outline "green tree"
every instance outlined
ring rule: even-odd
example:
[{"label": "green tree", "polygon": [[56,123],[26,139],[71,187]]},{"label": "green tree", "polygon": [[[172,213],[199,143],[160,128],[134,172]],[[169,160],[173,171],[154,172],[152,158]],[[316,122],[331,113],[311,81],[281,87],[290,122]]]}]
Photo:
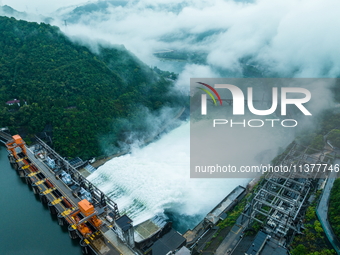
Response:
[{"label": "green tree", "polygon": [[[100,144],[102,136],[107,138],[105,145],[112,149],[111,154],[121,149],[118,145],[126,140],[128,134],[133,132],[136,127],[144,131],[143,135],[147,135],[149,124],[145,121],[140,122],[140,126],[132,125],[121,125],[119,120],[123,119],[130,123],[136,123],[141,117],[135,114],[137,110],[145,108],[152,114],[157,115],[164,106],[174,108],[174,114],[182,107],[188,107],[188,98],[170,93],[174,84],[162,75],[162,71],[158,74],[121,46],[113,46],[109,48],[98,45],[99,53],[95,54],[85,47],[72,42],[56,27],[41,23],[28,22],[0,16],[0,126],[8,126],[12,134],[19,133],[26,138],[33,138],[35,134],[48,133],[52,138],[54,148],[64,156],[79,156],[85,159],[102,154],[108,150]],[[21,100],[21,106],[9,106],[4,103],[15,98]]]},{"label": "green tree", "polygon": [[300,244],[296,247],[296,248],[291,251],[291,254],[294,255],[306,255],[308,254],[307,250],[304,245]]},{"label": "green tree", "polygon": [[340,130],[338,129],[334,129],[328,134],[327,138],[331,143],[332,145],[337,147],[340,148]]}]

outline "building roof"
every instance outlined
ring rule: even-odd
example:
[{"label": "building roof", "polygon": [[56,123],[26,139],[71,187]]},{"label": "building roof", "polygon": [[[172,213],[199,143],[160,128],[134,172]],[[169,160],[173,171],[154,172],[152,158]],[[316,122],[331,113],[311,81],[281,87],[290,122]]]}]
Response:
[{"label": "building roof", "polygon": [[288,255],[289,253],[287,249],[279,245],[275,242],[267,242],[262,251],[261,250],[261,255],[274,255],[272,254],[279,255]]},{"label": "building roof", "polygon": [[11,100],[6,102],[6,104],[11,104],[20,103],[20,100],[14,99],[16,100]]},{"label": "building roof", "polygon": [[239,197],[239,196],[245,192],[245,188],[241,186],[238,186],[222,200],[210,213],[209,212],[205,218],[205,219],[215,224],[222,218],[223,220],[223,216],[227,216],[225,215],[223,215],[226,211],[230,209],[231,206],[235,204],[235,203]]},{"label": "building roof", "polygon": [[263,248],[264,245],[267,239],[267,234],[261,231],[259,231],[256,236],[255,239],[252,244],[248,249],[246,253],[248,255],[256,255],[260,253]]},{"label": "building roof", "polygon": [[126,215],[124,215],[122,216],[115,221],[116,225],[120,227],[123,231],[125,231],[131,228],[132,228],[132,223],[133,221]]},{"label": "building roof", "polygon": [[189,249],[184,246],[175,254],[178,255],[190,255],[191,254]]},{"label": "building roof", "polygon": [[134,229],[135,230],[134,234],[135,240],[136,242],[140,242],[152,236],[157,233],[162,229],[150,220],[152,219],[149,219],[137,225]]},{"label": "building roof", "polygon": [[165,255],[171,251],[174,251],[182,246],[186,244],[186,239],[176,231],[172,228],[168,233],[163,236],[163,237],[156,241],[152,247],[152,254],[163,255]]}]

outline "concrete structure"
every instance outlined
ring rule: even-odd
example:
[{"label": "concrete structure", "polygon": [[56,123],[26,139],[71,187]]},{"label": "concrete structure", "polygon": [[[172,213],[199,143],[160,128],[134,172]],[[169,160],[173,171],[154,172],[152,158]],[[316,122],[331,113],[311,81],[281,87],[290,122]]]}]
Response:
[{"label": "concrete structure", "polygon": [[127,243],[130,247],[134,248],[135,245],[134,240],[134,229],[132,223],[133,222],[126,214],[115,220],[115,229],[118,236],[123,242]]},{"label": "concrete structure", "polygon": [[[151,254],[153,249],[159,250],[165,248],[175,252],[185,243],[185,238],[171,228],[171,224],[156,216],[143,225],[140,224],[140,229],[137,233],[139,243],[147,240],[146,249],[141,250],[136,246],[133,222],[127,215],[120,215],[117,204],[108,197],[82,175],[67,161],[36,136],[37,144],[29,149],[22,138],[18,135],[12,137],[0,129],[0,141],[6,145],[9,152],[9,158],[11,165],[18,173],[21,178],[25,178],[26,182],[31,186],[33,191],[49,209],[51,213],[57,216],[59,225],[68,227],[69,235],[72,239],[80,239],[80,245],[84,254],[110,255],[122,255]],[[153,255],[161,253],[152,252]]]},{"label": "concrete structure", "polygon": [[237,187],[227,196],[210,212],[209,212],[205,218],[205,221],[209,222],[216,225],[219,220],[223,220],[227,215],[226,213],[235,205],[239,202],[238,201],[242,199],[245,194],[246,189],[240,185]]},{"label": "concrete structure", "polygon": [[[59,178],[55,171],[48,166],[44,160],[39,157],[35,157],[34,153],[31,149],[26,147],[25,142],[17,134],[5,143],[10,153],[8,157],[12,167],[17,171],[20,177],[25,179],[26,183],[31,186],[34,193],[40,198],[41,202],[47,205],[51,214],[55,214],[58,219],[58,224],[62,226],[68,226],[69,235],[71,239],[76,239],[80,238],[80,246],[84,254],[113,255],[123,254],[121,247],[131,252],[124,252],[124,254],[131,255],[135,254],[128,245],[117,244],[107,241],[114,239],[107,233],[113,233],[111,222],[106,221],[109,214],[117,221],[120,217],[116,204],[112,201],[106,199],[105,195],[95,188],[91,189],[91,195],[93,203],[79,197],[75,191],[78,187],[85,188],[91,187],[83,182],[80,184],[73,179],[72,185],[67,184]],[[51,153],[52,149],[48,147],[49,157],[53,156],[60,168],[60,156],[55,153]],[[48,146],[41,141],[40,143],[45,149]],[[1,132],[0,136],[4,138],[8,136]],[[68,173],[72,173],[73,169],[69,166]],[[81,182],[81,179],[76,180]]]}]

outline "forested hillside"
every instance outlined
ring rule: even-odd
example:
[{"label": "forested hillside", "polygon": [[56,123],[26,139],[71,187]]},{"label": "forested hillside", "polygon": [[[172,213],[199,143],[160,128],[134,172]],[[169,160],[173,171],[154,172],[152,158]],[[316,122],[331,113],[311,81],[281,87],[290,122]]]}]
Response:
[{"label": "forested hillside", "polygon": [[[131,54],[122,46],[108,49],[100,46],[100,54],[94,54],[86,47],[74,44],[55,27],[48,25],[15,20],[14,18],[0,17],[0,127],[8,126],[13,134],[18,132],[25,136],[27,141],[36,134],[46,130],[51,131],[54,148],[64,156],[79,156],[86,158],[103,154],[98,142],[102,136],[114,131],[108,144],[117,144],[118,140],[124,141],[128,133],[139,130],[126,130],[126,126],[115,126],[116,120],[124,119],[133,122],[137,122],[136,110],[145,108],[156,114],[162,106],[179,107],[186,104],[186,99],[174,93],[168,93],[172,87],[172,82],[163,75],[159,75]],[[14,99],[20,100],[20,107],[17,103],[10,105],[5,103]]]},{"label": "forested hillside", "polygon": [[340,209],[340,179],[335,180],[335,181],[331,191],[330,199],[329,204],[329,216],[330,222],[334,232],[338,239],[340,239],[340,217],[339,213]]}]

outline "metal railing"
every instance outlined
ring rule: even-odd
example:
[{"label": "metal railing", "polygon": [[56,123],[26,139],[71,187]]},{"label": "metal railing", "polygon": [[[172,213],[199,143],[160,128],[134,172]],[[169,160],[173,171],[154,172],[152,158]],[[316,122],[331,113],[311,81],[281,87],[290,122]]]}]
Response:
[{"label": "metal railing", "polygon": [[9,130],[5,128],[1,128],[0,131],[0,142],[4,144],[5,144],[9,141],[12,140],[12,136],[9,134],[4,132],[5,130]]},{"label": "metal railing", "polygon": [[79,183],[80,186],[84,188],[92,194],[93,198],[98,202],[102,204],[105,202],[106,205],[110,207],[114,214],[115,218],[116,219],[120,217],[120,215],[117,204],[113,201],[93,184],[82,175],[78,172],[78,170],[73,167],[68,161],[63,158],[43,141],[40,138],[36,137],[36,140],[39,145],[43,148],[57,160],[59,164],[62,164],[63,171],[64,170],[71,175],[73,180]]}]

